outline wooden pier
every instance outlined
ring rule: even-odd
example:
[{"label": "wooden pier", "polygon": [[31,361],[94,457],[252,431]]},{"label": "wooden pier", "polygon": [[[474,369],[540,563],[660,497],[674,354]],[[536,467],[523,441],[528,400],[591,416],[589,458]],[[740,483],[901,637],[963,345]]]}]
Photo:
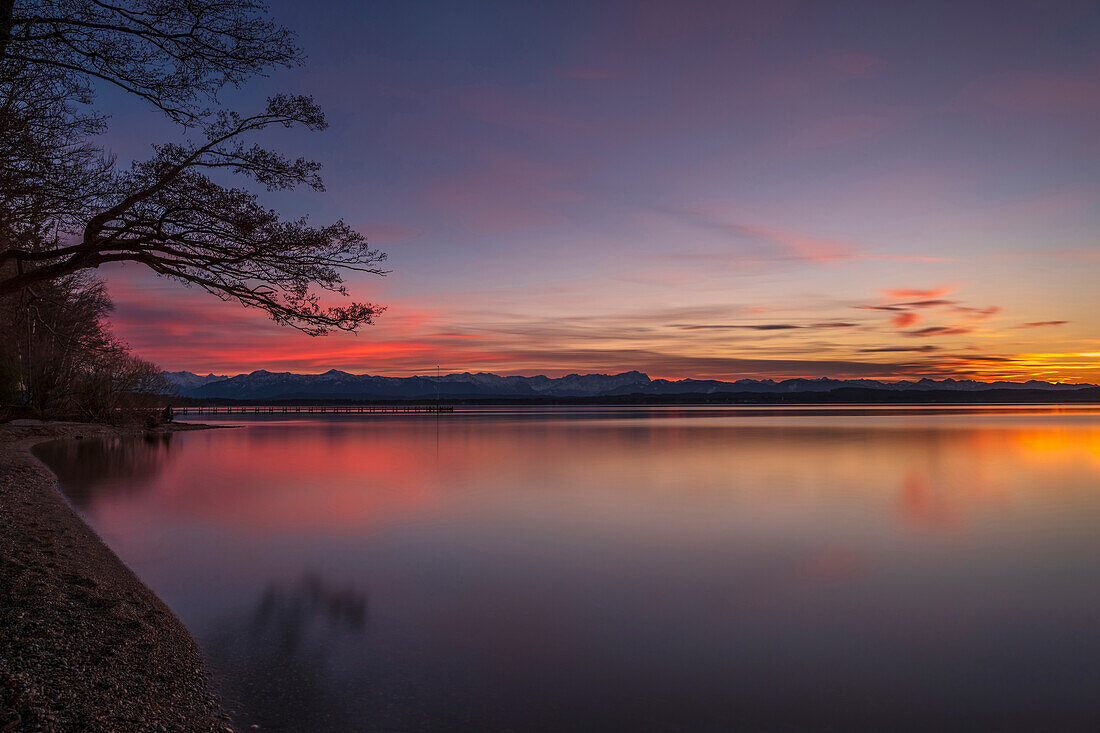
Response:
[{"label": "wooden pier", "polygon": [[184,415],[270,414],[319,414],[328,413],[355,414],[378,413],[450,413],[454,411],[453,406],[413,404],[413,405],[293,405],[278,406],[266,405],[242,405],[234,406],[192,405],[173,407],[173,414],[177,416]]}]

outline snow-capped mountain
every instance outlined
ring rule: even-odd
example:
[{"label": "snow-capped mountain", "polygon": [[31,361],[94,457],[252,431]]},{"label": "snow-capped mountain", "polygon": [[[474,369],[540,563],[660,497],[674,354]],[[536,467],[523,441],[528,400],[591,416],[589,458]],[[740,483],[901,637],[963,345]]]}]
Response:
[{"label": "snow-capped mountain", "polygon": [[276,373],[264,370],[229,377],[212,375],[202,376],[186,372],[165,372],[166,376],[182,397],[257,400],[295,399],[347,399],[351,400],[457,398],[561,398],[730,393],[771,393],[826,392],[843,388],[853,388],[896,391],[906,390],[963,392],[995,389],[1056,391],[1077,389],[1094,385],[1050,383],[1038,381],[985,383],[969,380],[932,380],[881,382],[876,380],[790,379],[781,381],[745,379],[730,382],[714,380],[652,380],[644,373],[633,371],[616,374],[575,374],[554,378],[543,376],[504,376],[488,373],[462,373],[439,376],[388,377],[352,374],[334,369],[321,374]]},{"label": "snow-capped mountain", "polygon": [[199,387],[212,382],[227,379],[227,376],[210,374],[203,376],[186,371],[168,372],[167,371],[162,373],[168,381],[181,392]]}]

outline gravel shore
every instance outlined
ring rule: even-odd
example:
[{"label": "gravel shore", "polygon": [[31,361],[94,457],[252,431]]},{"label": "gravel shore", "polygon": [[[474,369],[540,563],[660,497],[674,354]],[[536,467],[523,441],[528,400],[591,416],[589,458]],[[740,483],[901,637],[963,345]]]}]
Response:
[{"label": "gravel shore", "polygon": [[201,653],[179,619],[114,555],[59,494],[54,476],[28,452],[33,444],[60,437],[93,437],[131,431],[124,429],[69,423],[0,426],[0,731],[233,731],[208,688]]}]

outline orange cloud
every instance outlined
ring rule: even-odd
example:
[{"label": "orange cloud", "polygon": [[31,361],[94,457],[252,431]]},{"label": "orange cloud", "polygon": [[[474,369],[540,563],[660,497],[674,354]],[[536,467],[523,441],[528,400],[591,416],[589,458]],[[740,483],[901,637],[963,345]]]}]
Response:
[{"label": "orange cloud", "polygon": [[892,324],[898,329],[904,329],[915,325],[919,322],[920,318],[918,314],[906,311],[899,313],[891,319]]},{"label": "orange cloud", "polygon": [[912,289],[904,288],[886,289],[881,291],[888,297],[892,299],[934,299],[939,298],[953,291],[956,287],[952,285],[947,285],[938,288],[930,289]]}]

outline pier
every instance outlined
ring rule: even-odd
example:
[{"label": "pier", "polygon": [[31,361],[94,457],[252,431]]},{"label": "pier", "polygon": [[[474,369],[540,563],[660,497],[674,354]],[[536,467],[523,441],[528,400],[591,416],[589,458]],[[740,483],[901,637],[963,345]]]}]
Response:
[{"label": "pier", "polygon": [[177,416],[184,415],[270,414],[308,414],[331,413],[360,414],[371,413],[450,413],[454,411],[453,406],[435,405],[414,405],[290,405],[279,406],[265,405],[244,405],[234,406],[192,405],[173,407],[173,414]]}]

